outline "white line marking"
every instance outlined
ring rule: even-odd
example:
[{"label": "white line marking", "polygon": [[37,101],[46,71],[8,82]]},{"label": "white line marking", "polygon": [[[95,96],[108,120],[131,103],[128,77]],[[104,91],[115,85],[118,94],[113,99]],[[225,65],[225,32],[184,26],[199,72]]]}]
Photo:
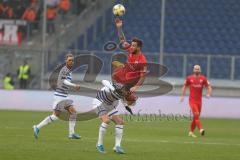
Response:
[{"label": "white line marking", "polygon": [[[154,140],[147,140],[133,139],[125,138],[122,140],[128,142],[145,143],[160,143],[177,144],[186,144],[203,145],[213,145],[230,146],[240,146],[240,144],[238,143],[234,143],[218,142],[208,142],[192,141],[179,141],[163,140],[158,139]],[[97,138],[83,137],[82,139],[93,141],[97,141]],[[8,137],[13,137],[11,136],[18,137],[26,137],[26,135],[8,135]],[[0,133],[0,137],[4,137],[7,135],[1,135]],[[29,138],[29,135],[28,136]]]},{"label": "white line marking", "polygon": [[[131,142],[144,143],[167,143],[172,144],[170,143],[175,144],[188,144],[203,145],[215,145],[230,146],[240,146],[240,144],[236,143],[232,143],[218,142],[203,142],[187,141],[179,141],[163,140],[143,140],[135,139],[131,139],[125,138],[127,139],[123,139],[123,141]],[[83,137],[84,139],[91,140],[97,140],[97,138],[91,138]]]},{"label": "white line marking", "polygon": [[140,142],[149,143],[166,143],[181,144],[188,144],[203,145],[217,145],[232,146],[240,146],[240,144],[236,143],[232,143],[218,142],[201,142],[197,141],[199,142],[193,141],[179,141],[163,140],[145,140],[129,139],[123,139],[126,141],[133,142],[137,142],[142,143]]}]

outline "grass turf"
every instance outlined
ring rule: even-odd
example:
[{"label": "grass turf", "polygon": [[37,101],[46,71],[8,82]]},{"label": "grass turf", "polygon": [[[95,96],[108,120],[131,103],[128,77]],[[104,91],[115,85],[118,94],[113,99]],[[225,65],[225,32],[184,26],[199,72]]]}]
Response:
[{"label": "grass turf", "polygon": [[33,136],[32,125],[37,123],[51,113],[47,112],[12,111],[0,111],[0,160],[7,160],[51,160],[55,159],[60,160],[73,160],[78,159],[91,160],[101,160],[105,159],[122,160],[128,159],[129,160],[176,160],[183,160],[187,159],[202,160],[210,159],[215,160],[225,159],[232,160],[240,159],[240,133],[239,120],[215,119],[203,119],[202,122],[207,132],[205,137],[191,138],[187,136],[190,121],[158,121],[144,122],[128,121],[124,127],[124,135],[122,145],[127,154],[123,155],[117,155],[112,150],[114,143],[114,129],[113,124],[111,124],[105,137],[105,147],[107,154],[102,155],[96,151],[95,147],[98,134],[99,120],[94,120],[82,122],[77,122],[76,131],[81,134],[82,139],[78,140],[70,140],[67,138],[68,134],[68,123],[63,121],[57,121],[47,126],[41,130],[39,139],[35,140]]}]

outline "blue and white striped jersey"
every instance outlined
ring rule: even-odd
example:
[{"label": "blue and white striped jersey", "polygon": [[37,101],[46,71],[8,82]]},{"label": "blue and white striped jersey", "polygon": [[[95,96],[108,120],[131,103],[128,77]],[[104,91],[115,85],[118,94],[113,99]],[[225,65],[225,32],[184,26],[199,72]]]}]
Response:
[{"label": "blue and white striped jersey", "polygon": [[58,76],[57,85],[56,89],[54,93],[55,96],[66,97],[68,96],[69,90],[69,86],[68,86],[64,84],[64,80],[68,80],[70,83],[72,79],[71,70],[66,67],[68,66],[64,66],[60,71]]},{"label": "blue and white striped jersey", "polygon": [[97,92],[97,94],[96,98],[100,101],[106,103],[108,105],[112,105],[114,101],[116,101],[122,99],[123,97],[118,94],[114,91],[113,91],[107,87],[103,87],[100,91]]}]

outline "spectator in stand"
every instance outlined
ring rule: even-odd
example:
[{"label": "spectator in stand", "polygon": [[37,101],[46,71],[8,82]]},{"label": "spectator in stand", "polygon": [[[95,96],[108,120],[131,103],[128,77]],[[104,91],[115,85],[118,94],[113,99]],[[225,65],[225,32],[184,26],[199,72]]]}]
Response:
[{"label": "spectator in stand", "polygon": [[32,34],[32,32],[33,26],[36,20],[37,13],[35,7],[34,3],[33,5],[32,3],[31,6],[25,10],[24,15],[23,13],[22,19],[27,21],[27,37],[28,41],[29,39]]},{"label": "spectator in stand", "polygon": [[24,1],[20,0],[19,0],[15,2],[14,8],[15,18],[17,19],[21,19],[22,15],[23,15],[25,10],[26,10],[26,4],[25,6]]},{"label": "spectator in stand", "polygon": [[47,15],[46,13],[47,19],[47,33],[50,35],[55,34],[55,19],[57,15],[56,7],[54,6],[48,6],[47,11]]},{"label": "spectator in stand", "polygon": [[70,0],[60,0],[59,5],[59,12],[61,16],[63,24],[65,27],[66,15],[70,9],[71,5],[71,4]]},{"label": "spectator in stand", "polygon": [[27,60],[24,60],[24,62],[21,66],[20,64],[18,71],[17,69],[17,73],[19,81],[19,85],[20,89],[27,89],[28,84],[31,72],[30,67],[27,62]]},{"label": "spectator in stand", "polygon": [[13,76],[12,77],[11,73],[7,73],[3,79],[3,88],[6,90],[13,90],[14,89],[14,85]]},{"label": "spectator in stand", "polygon": [[14,16],[13,9],[9,6],[7,1],[4,1],[0,6],[0,19],[12,19]]}]

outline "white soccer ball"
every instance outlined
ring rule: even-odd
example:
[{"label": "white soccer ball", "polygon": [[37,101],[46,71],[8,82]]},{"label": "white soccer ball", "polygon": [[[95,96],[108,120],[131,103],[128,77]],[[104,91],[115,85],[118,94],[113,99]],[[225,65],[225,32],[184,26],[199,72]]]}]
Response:
[{"label": "white soccer ball", "polygon": [[119,17],[124,15],[125,13],[125,7],[121,4],[116,4],[113,8],[113,13],[114,15]]}]

